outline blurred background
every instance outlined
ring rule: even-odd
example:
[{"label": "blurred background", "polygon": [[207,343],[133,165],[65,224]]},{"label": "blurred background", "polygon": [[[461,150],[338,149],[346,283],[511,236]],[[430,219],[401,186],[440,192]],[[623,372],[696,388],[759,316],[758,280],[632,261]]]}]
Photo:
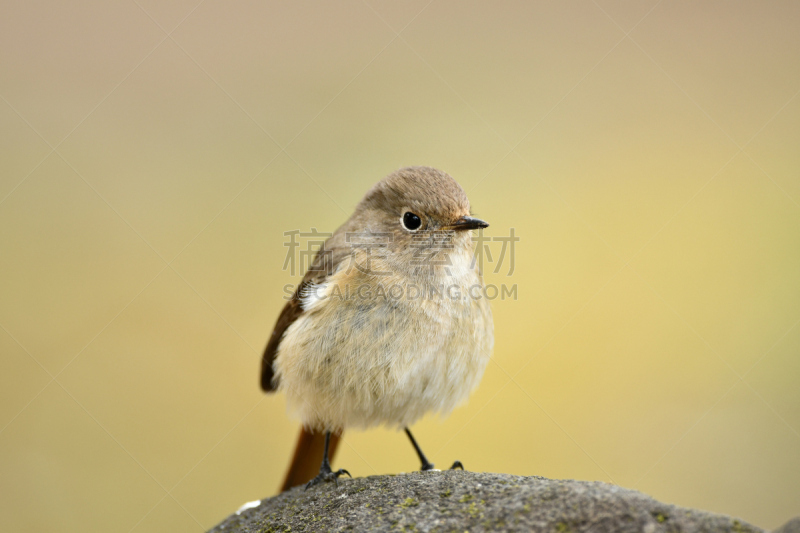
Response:
[{"label": "blurred background", "polygon": [[[800,3],[790,2],[613,0],[516,2],[388,1],[301,2],[105,0],[51,2],[6,0],[0,7],[0,527],[4,531],[203,531],[248,501],[275,494],[294,445],[299,424],[287,418],[283,396],[263,395],[258,386],[260,354],[284,301],[284,285],[298,282],[303,272],[285,271],[288,230],[333,232],[372,184],[400,166],[427,164],[450,172],[466,189],[476,213],[490,222],[488,238],[516,236],[513,263],[498,263],[501,241],[491,241],[486,282],[517,288],[517,296],[494,300],[495,353],[477,393],[448,419],[426,418],[413,429],[432,461],[443,466],[458,458],[471,470],[604,481],[644,491],[660,500],[734,515],[769,529],[800,513]],[[358,476],[415,470],[419,461],[402,433],[381,429],[346,433],[334,463]]]}]

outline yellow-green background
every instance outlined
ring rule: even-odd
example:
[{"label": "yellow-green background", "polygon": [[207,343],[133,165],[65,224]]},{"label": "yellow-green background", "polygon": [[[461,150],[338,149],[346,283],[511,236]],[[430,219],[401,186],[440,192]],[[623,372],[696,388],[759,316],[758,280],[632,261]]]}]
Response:
[{"label": "yellow-green background", "polygon": [[[427,163],[450,172],[468,192],[475,212],[491,222],[489,236],[519,235],[515,273],[487,273],[488,283],[518,284],[518,301],[495,301],[496,348],[478,393],[447,420],[426,419],[415,427],[417,438],[439,466],[459,458],[472,470],[615,482],[673,503],[729,513],[771,529],[800,511],[800,2],[598,0],[582,2],[268,2],[120,0],[37,2],[8,0],[0,6],[0,529],[4,531],[199,531],[218,522],[244,502],[275,493],[299,426],[286,418],[282,396],[263,396],[257,386],[260,353],[282,304],[283,285],[298,280],[282,270],[286,230],[336,229],[370,185],[399,166]],[[335,462],[358,476],[416,469],[417,461],[403,434],[381,429],[346,435]]]}]

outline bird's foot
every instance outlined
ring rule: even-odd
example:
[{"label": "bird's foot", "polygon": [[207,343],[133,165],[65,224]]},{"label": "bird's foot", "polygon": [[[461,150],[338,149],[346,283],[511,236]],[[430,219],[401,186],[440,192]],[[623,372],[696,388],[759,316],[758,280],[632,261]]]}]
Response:
[{"label": "bird's foot", "polygon": [[[434,464],[429,462],[423,464],[420,471],[428,471],[435,470]],[[463,464],[458,460],[456,460],[449,469],[452,470],[459,469],[464,470]]]},{"label": "bird's foot", "polygon": [[338,485],[338,477],[339,477],[345,474],[352,478],[351,474],[346,469],[340,469],[336,471],[332,471],[329,466],[326,468],[321,468],[318,475],[306,484],[305,489],[306,490],[322,482],[329,482],[334,481]]}]

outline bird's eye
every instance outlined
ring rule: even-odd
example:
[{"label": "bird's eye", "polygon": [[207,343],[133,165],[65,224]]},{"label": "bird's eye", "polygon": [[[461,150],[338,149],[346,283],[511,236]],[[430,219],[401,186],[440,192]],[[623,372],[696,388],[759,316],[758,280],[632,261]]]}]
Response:
[{"label": "bird's eye", "polygon": [[402,218],[403,225],[407,229],[413,231],[417,229],[421,226],[422,222],[419,216],[411,212],[405,212]]}]

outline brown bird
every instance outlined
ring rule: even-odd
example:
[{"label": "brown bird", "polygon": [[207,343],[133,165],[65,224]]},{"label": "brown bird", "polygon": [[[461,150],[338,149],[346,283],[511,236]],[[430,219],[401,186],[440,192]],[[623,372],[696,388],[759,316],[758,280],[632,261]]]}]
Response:
[{"label": "brown bird", "polygon": [[[307,482],[307,488],[349,473],[345,470],[332,471],[330,463],[343,428],[365,428],[383,424],[405,430],[425,470],[434,469],[407,428],[429,411],[447,415],[477,387],[493,347],[493,325],[488,300],[484,297],[482,276],[476,265],[470,230],[488,227],[487,223],[472,216],[466,193],[450,175],[429,167],[408,167],[393,173],[371,187],[348,220],[322,245],[307,273],[280,315],[262,357],[261,386],[267,392],[278,390],[286,394],[289,413],[304,424],[282,490]],[[462,466],[457,460],[452,468]]]}]

